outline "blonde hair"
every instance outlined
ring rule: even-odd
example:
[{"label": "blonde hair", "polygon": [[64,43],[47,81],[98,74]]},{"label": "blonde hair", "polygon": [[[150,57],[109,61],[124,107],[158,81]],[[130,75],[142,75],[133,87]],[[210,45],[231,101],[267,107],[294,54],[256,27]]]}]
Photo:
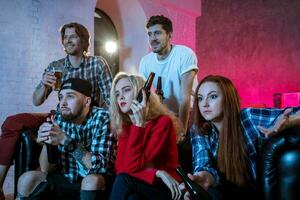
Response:
[{"label": "blonde hair", "polygon": [[[111,103],[109,109],[112,130],[118,135],[120,135],[122,131],[122,125],[128,125],[132,124],[130,119],[128,115],[123,113],[120,109],[115,95],[115,88],[118,81],[125,78],[129,80],[133,87],[135,98],[140,90],[144,85],[145,81],[141,76],[119,72],[115,77],[113,81],[112,86],[110,93]],[[161,103],[159,98],[156,94],[151,91],[149,98],[146,105],[148,109],[146,115],[146,121],[157,118],[161,115],[167,115],[172,119],[173,125],[176,131],[177,135],[183,131],[182,125],[176,117]]]}]

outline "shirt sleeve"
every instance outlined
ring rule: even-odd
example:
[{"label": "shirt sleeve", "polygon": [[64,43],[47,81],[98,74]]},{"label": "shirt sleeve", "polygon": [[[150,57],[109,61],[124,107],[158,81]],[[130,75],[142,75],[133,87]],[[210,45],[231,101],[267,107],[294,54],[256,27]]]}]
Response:
[{"label": "shirt sleeve", "polygon": [[213,161],[212,155],[213,153],[211,152],[208,140],[208,137],[206,136],[199,135],[191,131],[192,154],[193,160],[193,169],[194,173],[202,171],[207,171],[211,173],[214,178],[214,185],[218,185],[220,182],[220,178],[218,172],[213,166]]},{"label": "shirt sleeve", "polygon": [[[249,118],[255,126],[262,126],[268,128],[274,125],[276,122],[278,118],[288,108],[283,109],[271,108],[247,108],[242,111],[243,118]],[[300,107],[294,107],[289,115],[292,115],[298,112],[300,112]]]},{"label": "shirt sleeve", "polygon": [[109,66],[106,61],[102,58],[99,58],[99,68],[100,66],[99,75],[99,88],[101,92],[102,98],[105,102],[108,107],[110,104],[110,91],[112,83],[112,77],[111,72]]},{"label": "shirt sleeve", "polygon": [[197,60],[197,58],[195,54],[191,49],[187,48],[182,52],[186,52],[180,57],[182,57],[181,59],[180,72],[180,76],[181,76],[185,73],[189,71],[194,70],[198,71]]},{"label": "shirt sleeve", "polygon": [[91,157],[92,167],[89,171],[89,174],[98,173],[105,173],[109,167],[109,166],[112,161],[111,162],[112,155],[114,151],[113,149],[114,145],[114,137],[112,133],[109,128],[109,118],[108,113],[103,114],[103,112],[96,120],[95,118],[94,130],[91,147],[91,152],[92,156]]},{"label": "shirt sleeve", "polygon": [[[257,126],[261,126],[267,128],[272,127],[276,122],[276,121],[280,116],[287,108],[283,109],[271,108],[246,108],[241,111],[241,113],[242,125],[245,131],[244,137],[248,144],[253,144],[250,146],[256,146],[256,148],[260,149],[263,145],[269,138],[265,137],[263,133],[262,134]],[[300,107],[295,107],[290,114],[291,115],[295,114],[295,113],[300,111]],[[251,150],[253,151],[249,152],[248,152],[250,156],[256,154],[254,149]]]}]

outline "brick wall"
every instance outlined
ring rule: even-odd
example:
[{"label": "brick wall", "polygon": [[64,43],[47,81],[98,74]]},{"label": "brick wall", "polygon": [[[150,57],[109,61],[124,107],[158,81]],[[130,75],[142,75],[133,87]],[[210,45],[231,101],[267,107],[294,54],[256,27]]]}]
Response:
[{"label": "brick wall", "polygon": [[[35,86],[41,79],[41,75],[44,69],[51,61],[65,56],[59,38],[58,28],[63,24],[72,21],[76,21],[87,26],[93,37],[93,18],[96,0],[83,1],[81,0],[50,0],[46,1],[40,0],[12,0],[8,1],[0,1],[0,7],[4,9],[0,13],[0,24],[1,28],[0,35],[0,42],[1,46],[0,51],[0,92],[1,96],[0,101],[0,123],[1,125],[7,116],[23,112],[46,112],[56,107],[57,97],[55,93],[51,94],[50,98],[42,106],[38,107],[33,106],[31,96]],[[5,193],[13,193],[13,169],[12,167],[4,184],[4,189]],[[93,53],[93,43],[90,49]]]},{"label": "brick wall", "polygon": [[[24,112],[44,112],[54,108],[56,101],[56,95],[52,95],[46,103],[39,107],[33,106],[31,96],[35,86],[41,79],[41,74],[50,61],[63,57],[64,53],[61,46],[59,37],[58,28],[63,24],[72,21],[77,21],[87,26],[93,36],[93,16],[96,0],[89,1],[73,0],[63,0],[65,1],[55,0],[44,1],[38,0],[10,0],[10,1],[0,1],[0,7],[5,8],[0,14],[0,27],[1,25],[0,40],[1,45],[0,52],[0,72],[1,76],[0,81],[0,92],[1,96],[0,105],[0,125],[8,115]],[[93,46],[89,49],[93,52]]]}]

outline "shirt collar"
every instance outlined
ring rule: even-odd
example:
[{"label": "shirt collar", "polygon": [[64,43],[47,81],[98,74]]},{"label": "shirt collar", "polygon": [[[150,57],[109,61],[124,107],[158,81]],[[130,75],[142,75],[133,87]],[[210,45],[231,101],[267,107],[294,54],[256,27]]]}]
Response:
[{"label": "shirt collar", "polygon": [[[64,64],[65,68],[72,68],[72,64],[71,64],[69,59],[69,55],[67,55],[65,59],[65,63]],[[81,60],[81,64],[80,62],[79,68],[86,65],[87,61],[87,56],[83,55],[82,59]]]}]

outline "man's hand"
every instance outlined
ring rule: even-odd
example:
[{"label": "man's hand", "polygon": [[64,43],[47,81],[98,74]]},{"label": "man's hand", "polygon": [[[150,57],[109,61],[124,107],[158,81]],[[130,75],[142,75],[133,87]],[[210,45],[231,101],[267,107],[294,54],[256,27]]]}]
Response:
[{"label": "man's hand", "polygon": [[59,144],[63,145],[66,138],[66,136],[64,132],[62,132],[62,131],[52,116],[51,118],[51,122],[46,122],[41,125],[38,131],[38,135],[37,140],[38,143],[45,143],[55,145],[59,145]]},{"label": "man's hand", "polygon": [[56,77],[54,76],[54,72],[45,72],[42,77],[42,82],[45,86],[53,88],[56,82]]},{"label": "man's hand", "polygon": [[289,125],[289,113],[293,112],[292,111],[292,108],[288,108],[290,109],[286,109],[277,119],[274,125],[275,126],[269,127],[271,128],[267,128],[260,126],[258,126],[258,129],[267,137],[269,137],[277,134],[288,127]]}]

